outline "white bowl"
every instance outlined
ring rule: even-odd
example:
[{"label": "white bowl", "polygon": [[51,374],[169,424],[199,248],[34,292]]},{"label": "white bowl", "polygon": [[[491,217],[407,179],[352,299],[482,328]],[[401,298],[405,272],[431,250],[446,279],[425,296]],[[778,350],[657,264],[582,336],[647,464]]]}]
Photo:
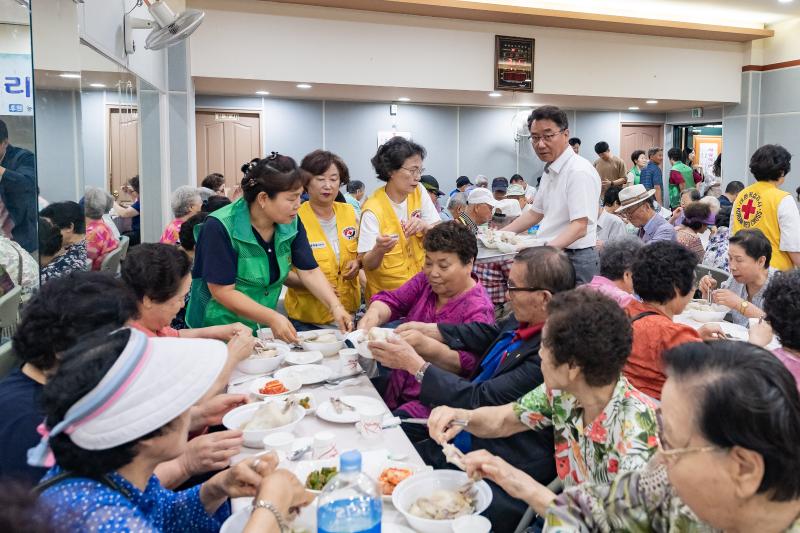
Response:
[{"label": "white bowl", "polygon": [[[433,470],[435,471],[418,473],[406,479],[396,486],[392,496],[392,502],[394,506],[405,518],[410,525],[417,531],[425,533],[451,533],[454,520],[435,520],[422,518],[411,515],[408,510],[419,498],[430,496],[435,490],[454,490],[461,486],[469,480],[465,472],[451,470]],[[492,500],[492,493],[490,487],[483,481],[475,482],[475,488],[477,492],[476,514],[480,514],[488,508]]]},{"label": "white bowl", "polygon": [[716,304],[711,304],[712,311],[705,311],[694,308],[694,306],[700,304],[707,305],[706,300],[693,300],[687,307],[687,314],[696,321],[701,323],[716,322],[722,321],[730,310],[727,306]]},{"label": "white bowl", "polygon": [[[321,352],[323,356],[335,356],[344,346],[344,340],[342,334],[337,330],[328,329],[326,330],[316,330],[309,332],[305,332],[300,335],[301,339],[301,343],[305,351],[317,351]],[[325,334],[333,334],[337,337],[337,342],[323,343],[305,340],[305,337],[312,334],[320,335]]]},{"label": "white bowl", "polygon": [[323,354],[318,351],[304,351],[302,352],[291,352],[286,355],[285,362],[290,365],[315,364],[323,360]]},{"label": "white bowl", "polygon": [[250,357],[238,363],[236,368],[243,373],[252,374],[264,374],[272,372],[278,368],[283,362],[290,349],[285,345],[277,343],[263,343],[264,349],[276,349],[277,355],[273,357]]},{"label": "white bowl", "polygon": [[[297,404],[291,409],[292,421],[288,424],[270,429],[258,430],[243,430],[244,445],[251,448],[263,448],[263,439],[267,434],[280,431],[289,432],[305,417],[306,410]],[[223,418],[222,423],[228,429],[241,429],[245,424],[251,420],[257,410],[266,403],[271,401],[283,403],[283,399],[272,399],[261,402],[256,402],[235,408],[226,414]]]},{"label": "white bowl", "polygon": [[[374,358],[368,346],[369,341],[367,339],[368,332],[363,330],[357,330],[347,334],[347,340],[354,344],[360,356],[369,359],[374,359]],[[394,334],[394,330],[390,328],[377,328],[388,332],[386,333]]]}]

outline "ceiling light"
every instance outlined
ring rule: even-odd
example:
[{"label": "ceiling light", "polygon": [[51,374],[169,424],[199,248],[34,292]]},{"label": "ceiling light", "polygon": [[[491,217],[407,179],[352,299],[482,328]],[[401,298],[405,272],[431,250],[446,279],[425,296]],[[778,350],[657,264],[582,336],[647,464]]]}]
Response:
[{"label": "ceiling light", "polygon": [[265,96],[271,94],[267,91],[263,91],[259,90],[261,91],[256,91],[255,94],[258,95]]},{"label": "ceiling light", "polygon": [[631,106],[627,108],[629,109],[627,110],[632,111],[638,111],[640,108],[636,106]]},{"label": "ceiling light", "polygon": [[780,4],[781,3],[785,3],[783,4],[790,3],[794,0],[778,0]]},{"label": "ceiling light", "polygon": [[308,89],[312,88],[312,85],[305,83],[300,83],[296,85],[297,88],[302,89]]},{"label": "ceiling light", "polygon": [[79,79],[81,78],[81,74],[77,73],[62,73],[58,75],[63,78],[74,79]]},{"label": "ceiling light", "polygon": [[408,97],[399,97],[397,100],[401,102],[409,102],[410,100],[410,98]]},{"label": "ceiling light", "polygon": [[89,86],[95,88],[105,88],[106,86],[105,84],[99,83],[90,83]]},{"label": "ceiling light", "polygon": [[493,98],[497,98],[502,96],[500,93],[496,92],[490,92],[492,93],[488,93],[488,96]]},{"label": "ceiling light", "polygon": [[654,104],[658,104],[658,100],[647,100],[646,103],[649,104],[653,105]]}]

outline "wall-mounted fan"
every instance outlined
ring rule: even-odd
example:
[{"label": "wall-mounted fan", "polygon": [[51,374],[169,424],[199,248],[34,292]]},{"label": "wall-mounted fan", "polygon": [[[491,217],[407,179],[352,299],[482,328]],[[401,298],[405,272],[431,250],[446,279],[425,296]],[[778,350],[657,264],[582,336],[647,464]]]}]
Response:
[{"label": "wall-mounted fan", "polygon": [[527,122],[528,117],[530,114],[530,110],[520,110],[512,117],[511,126],[514,137],[514,141],[518,143],[529,139],[531,135]]},{"label": "wall-mounted fan", "polygon": [[185,39],[195,31],[202,22],[205,12],[193,9],[187,9],[181,13],[177,14],[173,12],[164,0],[138,0],[135,7],[140,5],[143,1],[154,20],[142,19],[126,14],[124,22],[125,50],[128,55],[135,52],[136,48],[133,36],[133,29],[152,29],[145,41],[145,49],[159,50],[173,45]]}]

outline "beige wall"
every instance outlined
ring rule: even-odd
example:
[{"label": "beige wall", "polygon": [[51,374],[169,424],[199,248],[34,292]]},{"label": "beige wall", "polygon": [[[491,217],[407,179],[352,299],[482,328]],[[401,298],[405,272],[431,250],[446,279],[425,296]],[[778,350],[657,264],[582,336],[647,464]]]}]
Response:
[{"label": "beige wall", "polygon": [[800,18],[795,18],[769,27],[775,31],[775,36],[771,38],[762,40],[763,56],[763,64],[770,64],[796,60],[800,59]]}]

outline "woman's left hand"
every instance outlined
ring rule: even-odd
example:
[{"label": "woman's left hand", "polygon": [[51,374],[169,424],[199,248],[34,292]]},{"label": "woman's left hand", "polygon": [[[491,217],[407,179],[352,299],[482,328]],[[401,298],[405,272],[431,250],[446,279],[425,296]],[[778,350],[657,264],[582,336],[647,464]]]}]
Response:
[{"label": "woman's left hand", "polygon": [[331,312],[333,316],[335,323],[339,326],[340,331],[344,332],[348,332],[352,331],[353,327],[353,319],[350,313],[341,305],[337,305]]},{"label": "woman's left hand", "polygon": [[243,497],[252,497],[256,495],[262,479],[275,471],[279,461],[277,455],[273,452],[251,459],[247,459],[216,475],[210,479],[208,483],[212,483],[230,498]]},{"label": "woman's left hand", "polygon": [[221,340],[228,341],[236,335],[249,336],[253,336],[252,330],[248,327],[240,322],[236,322],[226,326],[226,338]]},{"label": "woman's left hand", "polygon": [[192,419],[192,427],[205,427],[218,425],[222,423],[222,419],[226,413],[235,408],[248,403],[248,396],[244,394],[219,394],[211,398],[196,405],[196,410],[193,414]]},{"label": "woman's left hand", "polygon": [[769,323],[762,319],[756,324],[749,326],[749,334],[748,338],[749,342],[758,346],[765,347],[773,340],[774,333]]},{"label": "woman's left hand", "polygon": [[405,235],[407,237],[421,233],[425,233],[428,229],[428,225],[421,218],[417,217],[412,217],[406,221],[402,223],[402,227]]},{"label": "woman's left hand", "polygon": [[372,341],[367,344],[375,359],[387,368],[406,370],[413,375],[426,361],[415,351],[413,347],[400,337],[394,335],[387,341]]},{"label": "woman's left hand", "polygon": [[357,276],[360,269],[361,269],[361,265],[360,261],[356,259],[349,262],[346,267],[345,272],[344,270],[342,278],[349,281],[353,279]]},{"label": "woman's left hand", "polygon": [[249,357],[254,351],[257,338],[252,336],[250,329],[246,335],[234,335],[228,343],[227,346],[229,356],[238,362],[240,362]]},{"label": "woman's left hand", "polygon": [[537,482],[524,472],[512,466],[504,460],[484,450],[478,450],[465,455],[464,460],[467,475],[471,478],[477,477],[490,479],[498,485],[514,498],[523,499],[535,486]]},{"label": "woman's left hand", "polygon": [[734,310],[738,309],[744,300],[733,292],[727,289],[719,289],[714,291],[712,299],[714,303],[722,305]]}]

